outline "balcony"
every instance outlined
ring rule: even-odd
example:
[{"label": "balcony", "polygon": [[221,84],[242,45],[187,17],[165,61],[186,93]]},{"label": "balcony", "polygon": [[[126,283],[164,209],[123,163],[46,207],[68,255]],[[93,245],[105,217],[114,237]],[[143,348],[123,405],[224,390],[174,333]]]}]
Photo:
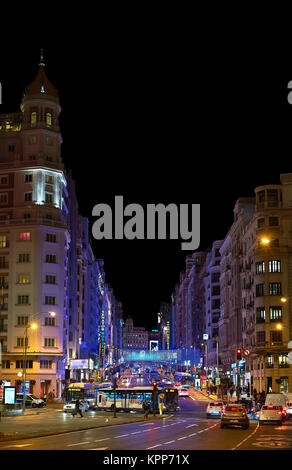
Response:
[{"label": "balcony", "polygon": [[256,317],[256,323],[258,324],[265,323],[265,318],[258,317],[257,319]]},{"label": "balcony", "polygon": [[10,248],[9,247],[9,242],[8,240],[5,242],[2,241],[0,244],[0,249]]},{"label": "balcony", "polygon": [[287,363],[282,363],[280,364],[279,362],[279,368],[289,368],[289,364]]},{"label": "balcony", "polygon": [[8,329],[8,325],[4,324],[0,325],[0,334],[3,333],[7,333]]},{"label": "balcony", "polygon": [[8,269],[9,263],[7,262],[2,262],[4,263],[0,263],[0,269]]},{"label": "balcony", "polygon": [[0,304],[0,312],[3,311],[8,311],[8,304]]}]

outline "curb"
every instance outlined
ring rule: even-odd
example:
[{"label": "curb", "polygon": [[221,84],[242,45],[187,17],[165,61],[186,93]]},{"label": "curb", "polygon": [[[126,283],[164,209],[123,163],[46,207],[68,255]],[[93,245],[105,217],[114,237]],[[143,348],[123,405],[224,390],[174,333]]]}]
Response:
[{"label": "curb", "polygon": [[[105,427],[128,424],[131,424],[137,422],[143,422],[145,418],[141,419],[143,418],[135,420],[129,423],[125,422],[120,423],[102,424],[83,428],[66,430],[43,433],[37,434],[33,434],[27,435],[29,434],[22,435],[20,434],[16,436],[17,435],[5,435],[1,435],[3,433],[0,433],[0,444],[2,442],[16,440],[30,439],[34,438],[50,436],[57,435],[65,434],[75,432],[83,431]],[[154,418],[151,419],[163,419],[159,416]],[[166,418],[165,414],[163,417]]]}]

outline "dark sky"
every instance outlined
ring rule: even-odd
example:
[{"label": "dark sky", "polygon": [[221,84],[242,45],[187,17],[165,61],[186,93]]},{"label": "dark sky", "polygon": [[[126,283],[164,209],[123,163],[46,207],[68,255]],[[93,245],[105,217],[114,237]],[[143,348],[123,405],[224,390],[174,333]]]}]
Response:
[{"label": "dark sky", "polygon": [[[214,240],[224,238],[233,220],[233,207],[238,197],[253,196],[255,187],[263,184],[278,183],[280,172],[292,172],[291,146],[292,108],[287,101],[287,84],[292,78],[292,67],[290,56],[279,53],[263,43],[239,43],[235,50],[233,41],[222,43],[219,38],[208,47],[202,42],[179,41],[162,36],[144,35],[136,32],[135,36],[119,34],[113,41],[109,33],[106,38],[87,41],[77,34],[78,47],[66,38],[55,48],[41,44],[32,47],[19,45],[13,52],[1,50],[0,78],[3,89],[3,102],[0,112],[19,110],[19,105],[24,87],[37,74],[40,47],[45,47],[46,74],[59,90],[62,109],[60,121],[63,138],[62,156],[66,166],[72,168],[77,187],[80,212],[89,218],[91,227],[94,220],[91,216],[93,206],[101,201],[113,205],[115,195],[123,195],[126,203],[176,203],[201,203],[201,249],[207,249]],[[181,250],[180,241],[146,240],[126,241],[105,240],[93,243],[95,255],[105,260],[106,278],[123,304],[125,314],[131,314],[139,325],[154,328],[160,301],[169,301],[188,252]]]}]

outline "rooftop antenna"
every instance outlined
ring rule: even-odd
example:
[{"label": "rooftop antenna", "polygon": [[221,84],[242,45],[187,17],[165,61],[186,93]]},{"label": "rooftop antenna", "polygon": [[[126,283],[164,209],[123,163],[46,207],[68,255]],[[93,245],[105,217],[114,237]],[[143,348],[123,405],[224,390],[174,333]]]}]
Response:
[{"label": "rooftop antenna", "polygon": [[43,49],[41,49],[40,61],[38,65],[44,67],[45,67],[44,59],[43,54]]}]

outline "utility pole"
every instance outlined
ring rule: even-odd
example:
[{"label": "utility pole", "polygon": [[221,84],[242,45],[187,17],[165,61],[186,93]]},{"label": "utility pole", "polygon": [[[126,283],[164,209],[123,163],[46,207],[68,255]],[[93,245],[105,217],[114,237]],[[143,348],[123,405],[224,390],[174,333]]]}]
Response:
[{"label": "utility pole", "polygon": [[116,392],[117,384],[117,380],[118,379],[114,378],[113,383],[114,399],[114,416],[112,417],[116,418],[117,417],[116,414]]}]

